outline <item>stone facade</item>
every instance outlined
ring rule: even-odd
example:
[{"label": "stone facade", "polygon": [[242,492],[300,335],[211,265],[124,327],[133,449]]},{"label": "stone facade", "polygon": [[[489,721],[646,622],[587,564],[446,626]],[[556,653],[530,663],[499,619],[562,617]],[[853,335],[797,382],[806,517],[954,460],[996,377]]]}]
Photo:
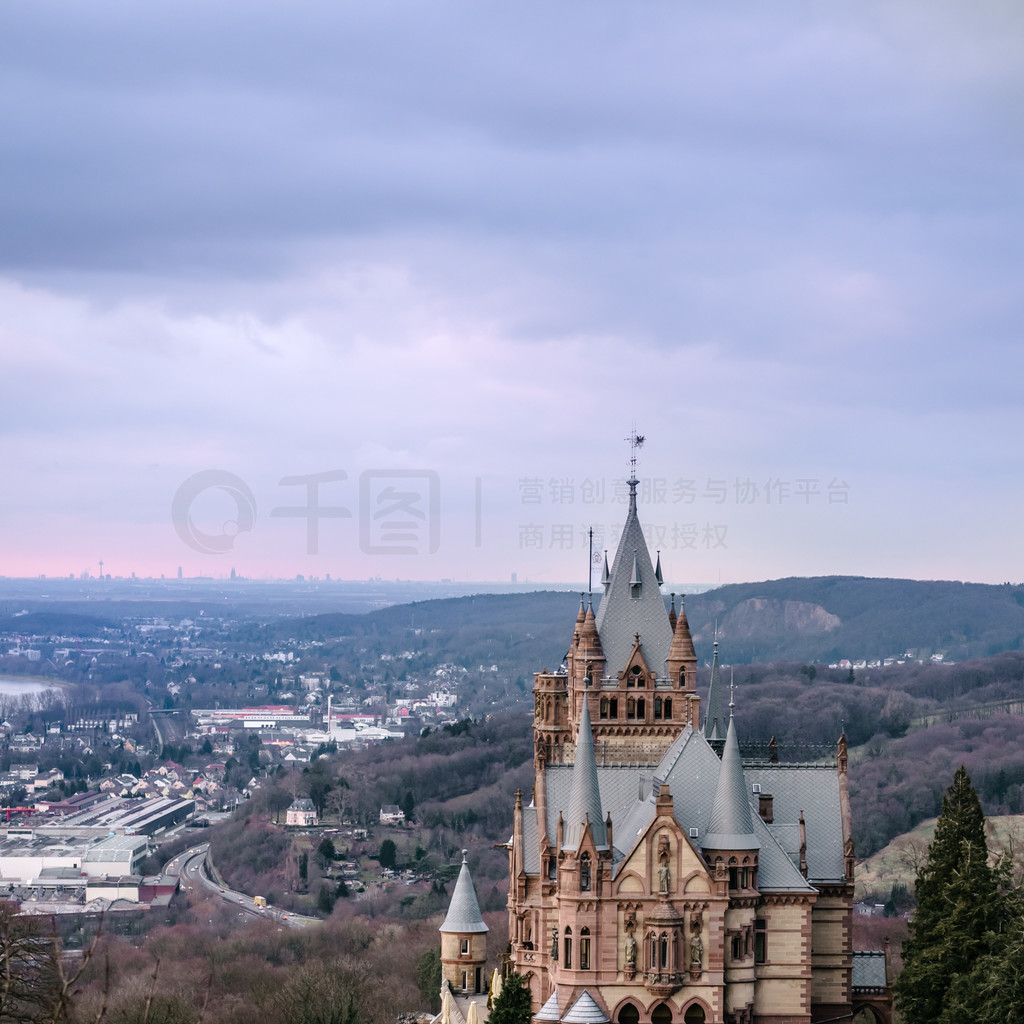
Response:
[{"label": "stone facade", "polygon": [[[534,789],[528,804],[517,794],[509,852],[510,882],[508,903],[511,965],[530,986],[536,1021],[613,1021],[619,1024],[806,1024],[852,1015],[856,1007],[851,981],[853,860],[844,739],[830,765],[745,764],[740,757],[732,710],[724,716],[716,666],[708,704],[716,709],[713,724],[702,727],[696,684],[697,659],[683,607],[666,609],[660,589],[662,567],[653,565],[637,518],[636,479],[632,479],[629,512],[613,565],[603,573],[601,607],[582,601],[566,660],[558,670],[537,672],[534,684]],[[449,950],[444,973],[457,960]]]}]

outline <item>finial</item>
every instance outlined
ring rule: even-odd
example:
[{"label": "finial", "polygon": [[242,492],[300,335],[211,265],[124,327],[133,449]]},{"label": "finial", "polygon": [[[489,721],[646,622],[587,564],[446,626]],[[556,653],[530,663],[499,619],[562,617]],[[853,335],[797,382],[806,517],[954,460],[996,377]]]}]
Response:
[{"label": "finial", "polygon": [[462,850],[463,858],[463,863],[465,864],[467,859],[468,849],[464,849]]},{"label": "finial", "polygon": [[675,594],[673,591],[670,595],[671,599],[671,609],[674,613],[675,609]]},{"label": "finial", "polygon": [[638,435],[634,426],[629,437],[625,439],[630,443],[630,463],[631,469],[630,478],[631,482],[636,480],[636,453],[643,445],[645,441],[644,435]]},{"label": "finial", "polygon": [[735,692],[734,671],[733,667],[731,671],[730,688],[730,701],[729,705],[730,713],[730,718],[733,717],[733,709],[735,705]]}]

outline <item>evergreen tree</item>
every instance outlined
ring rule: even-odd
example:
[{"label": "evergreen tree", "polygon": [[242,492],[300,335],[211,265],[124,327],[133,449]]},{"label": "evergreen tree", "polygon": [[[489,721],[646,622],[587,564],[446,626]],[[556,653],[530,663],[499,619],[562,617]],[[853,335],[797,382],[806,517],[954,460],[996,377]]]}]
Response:
[{"label": "evergreen tree", "polygon": [[378,857],[382,869],[395,869],[397,862],[397,850],[396,845],[392,839],[384,839],[381,845]]},{"label": "evergreen tree", "polygon": [[903,1024],[947,1024],[973,1018],[963,1016],[963,1009],[977,1001],[975,969],[990,950],[994,934],[999,931],[1006,907],[1000,891],[1000,873],[990,868],[984,829],[985,820],[979,800],[964,767],[959,767],[947,792],[927,859],[918,872],[916,883],[917,909],[911,923],[910,936],[903,946],[904,967],[895,985],[897,1004]]},{"label": "evergreen tree", "polygon": [[530,991],[521,975],[512,971],[503,981],[501,989],[493,1004],[489,1017],[489,1024],[530,1024],[532,1013]]}]

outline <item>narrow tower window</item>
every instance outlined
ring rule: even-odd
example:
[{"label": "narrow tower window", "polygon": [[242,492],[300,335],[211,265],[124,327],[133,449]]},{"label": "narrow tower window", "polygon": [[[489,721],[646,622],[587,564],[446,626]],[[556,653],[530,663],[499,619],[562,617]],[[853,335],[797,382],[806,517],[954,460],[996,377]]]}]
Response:
[{"label": "narrow tower window", "polygon": [[590,970],[590,933],[589,928],[585,927],[581,929],[580,948],[580,970]]}]

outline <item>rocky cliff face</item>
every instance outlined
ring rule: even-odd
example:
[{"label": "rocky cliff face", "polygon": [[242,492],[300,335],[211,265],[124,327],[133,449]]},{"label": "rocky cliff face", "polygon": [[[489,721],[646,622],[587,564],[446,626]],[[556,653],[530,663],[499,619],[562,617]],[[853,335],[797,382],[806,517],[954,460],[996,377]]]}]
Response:
[{"label": "rocky cliff face", "polygon": [[[723,608],[718,623],[719,635],[724,640],[730,638],[742,640],[768,636],[774,633],[782,632],[804,636],[822,635],[838,628],[841,624],[840,618],[816,604],[798,601],[756,598],[744,600],[728,611]],[[705,641],[711,637],[699,637]]]}]

